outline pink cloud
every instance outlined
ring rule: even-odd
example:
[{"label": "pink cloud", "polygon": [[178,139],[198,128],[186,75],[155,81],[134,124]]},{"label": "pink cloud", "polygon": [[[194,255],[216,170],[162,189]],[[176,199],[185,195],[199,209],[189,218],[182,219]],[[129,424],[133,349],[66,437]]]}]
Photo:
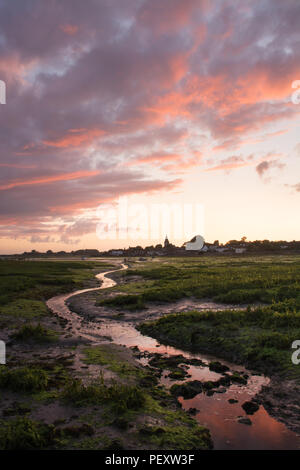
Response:
[{"label": "pink cloud", "polygon": [[[54,222],[57,217],[80,214],[83,209],[96,207],[101,201],[114,200],[120,194],[147,194],[153,191],[171,191],[181,183],[168,174],[192,171],[198,165],[203,165],[203,172],[228,171],[247,166],[256,167],[259,175],[281,164],[280,151],[251,156],[219,154],[254,143],[268,143],[288,130],[287,120],[298,122],[300,107],[291,103],[291,81],[300,78],[299,22],[300,18],[300,3],[292,0],[284,5],[281,0],[246,0],[242,2],[212,2],[197,0],[85,1],[54,0],[43,5],[37,0],[30,1],[30,15],[27,0],[0,3],[1,40],[0,45],[0,78],[7,81],[7,104],[0,115],[1,140],[0,213],[4,220],[30,220],[37,230],[43,216]],[[154,177],[153,167],[164,171],[160,180]],[[48,237],[48,233],[36,232],[30,236]],[[277,124],[284,129],[275,132],[272,124]],[[199,135],[206,136],[205,144]]]},{"label": "pink cloud", "polygon": [[105,135],[105,131],[98,129],[70,129],[68,133],[61,137],[53,140],[44,140],[43,143],[44,144],[51,147],[64,148],[73,147],[77,147],[91,143],[95,138]]},{"label": "pink cloud", "polygon": [[65,24],[60,26],[60,29],[67,34],[72,36],[73,35],[77,33],[79,29],[77,25]]},{"label": "pink cloud", "polygon": [[26,180],[18,180],[12,181],[0,186],[0,190],[6,190],[11,189],[18,186],[22,186],[42,184],[47,184],[60,181],[64,181],[75,180],[92,176],[97,175],[101,172],[97,171],[77,171],[79,172],[68,173],[51,176],[38,177],[38,178]]}]

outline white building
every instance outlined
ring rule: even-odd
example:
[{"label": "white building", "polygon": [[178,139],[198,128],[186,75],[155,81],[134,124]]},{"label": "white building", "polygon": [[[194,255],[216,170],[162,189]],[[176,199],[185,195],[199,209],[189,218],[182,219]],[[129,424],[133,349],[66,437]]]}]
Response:
[{"label": "white building", "polygon": [[240,254],[245,252],[246,250],[246,248],[236,248],[235,251],[236,254]]},{"label": "white building", "polygon": [[[194,237],[193,238],[190,242],[186,242],[185,245],[185,250],[192,251],[203,251],[204,244],[204,238],[200,235],[198,235]],[[208,249],[204,250],[204,251],[208,251],[206,250]]]}]

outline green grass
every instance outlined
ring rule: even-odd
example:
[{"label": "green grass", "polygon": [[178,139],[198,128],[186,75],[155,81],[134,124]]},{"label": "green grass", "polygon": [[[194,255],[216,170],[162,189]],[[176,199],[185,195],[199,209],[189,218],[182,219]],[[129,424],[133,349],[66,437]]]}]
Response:
[{"label": "green grass", "polygon": [[196,449],[207,449],[212,448],[212,443],[209,431],[207,428],[198,425],[197,422],[181,409],[173,410],[171,404],[170,395],[163,389],[155,388],[154,393],[146,395],[145,412],[151,419],[155,418],[162,424],[158,426],[143,426],[140,430],[140,436],[145,443],[148,440],[157,447],[169,449],[191,450]]},{"label": "green grass", "polygon": [[26,320],[35,319],[40,319],[47,314],[47,308],[44,302],[39,300],[23,299],[17,299],[5,305],[1,305],[0,310],[0,317],[12,321],[16,319],[22,319]]},{"label": "green grass", "polygon": [[116,374],[124,383],[125,380],[127,384],[134,384],[149,389],[158,384],[158,379],[148,370],[138,366],[125,359],[120,352],[111,347],[111,345],[102,345],[83,349],[84,356],[83,361],[84,363],[104,366]]},{"label": "green grass", "polygon": [[128,294],[130,295],[118,295],[114,297],[108,299],[102,300],[96,302],[96,305],[106,305],[111,307],[120,308],[124,308],[127,310],[132,311],[139,310],[145,308],[145,304],[143,294],[141,295],[132,295]]},{"label": "green grass", "polygon": [[284,373],[291,377],[300,379],[300,370],[291,361],[291,345],[294,340],[300,338],[300,312],[294,311],[280,312],[273,304],[269,306],[250,309],[242,311],[234,311],[230,310],[220,311],[193,312],[169,315],[153,322],[144,323],[139,327],[142,333],[152,336],[167,344],[171,344],[189,351],[208,352],[269,374],[276,373]]},{"label": "green grass", "polygon": [[58,337],[56,332],[45,327],[38,323],[37,325],[27,324],[23,325],[19,330],[15,332],[12,336],[15,340],[18,340],[24,342],[35,342],[46,343],[55,341]]},{"label": "green grass", "polygon": [[70,292],[83,287],[86,282],[95,278],[95,271],[101,271],[111,266],[106,263],[97,262],[61,261],[20,261],[10,260],[8,261],[0,261],[0,323],[1,327],[14,328],[21,325],[23,321],[32,320],[37,320],[41,321],[49,314],[45,301],[53,296],[66,292]]},{"label": "green grass", "polygon": [[21,367],[23,368],[10,369],[0,368],[0,389],[6,389],[17,392],[38,392],[46,389],[48,385],[49,381],[49,377],[48,372],[40,368],[34,367]]},{"label": "green grass", "polygon": [[131,309],[141,309],[148,301],[172,302],[185,297],[193,296],[199,299],[210,299],[216,302],[231,304],[251,304],[255,302],[267,303],[289,301],[289,307],[300,309],[300,259],[298,255],[291,256],[245,257],[241,258],[228,256],[216,257],[186,258],[173,258],[153,263],[146,263],[123,274],[129,282],[132,276],[141,276],[143,281],[130,283],[115,287],[112,291],[121,291],[125,293],[112,298],[103,299],[103,293],[100,293],[99,303],[113,307]]},{"label": "green grass", "polygon": [[83,349],[84,357],[83,362],[90,364],[95,364],[105,366],[109,369],[117,374],[122,377],[126,377],[130,375],[135,376],[139,375],[142,371],[135,366],[131,364],[127,361],[121,359],[119,354],[113,351],[110,345],[102,345]]},{"label": "green grass", "polygon": [[27,450],[40,449],[48,446],[54,443],[53,428],[45,424],[34,421],[26,417],[22,417],[8,421],[0,421],[0,450]]},{"label": "green grass", "polygon": [[[99,294],[99,303],[123,309],[142,309],[149,301],[172,302],[185,297],[194,297],[198,299],[208,299],[219,303],[248,306],[247,310],[214,312],[198,312],[168,316],[152,323],[142,325],[141,329],[143,333],[153,336],[163,342],[177,346],[187,350],[205,351],[260,370],[270,374],[278,372],[287,374],[291,377],[300,378],[300,369],[291,363],[291,345],[293,341],[300,338],[300,259],[299,255],[275,256],[245,256],[241,257],[219,256],[162,259],[155,262],[147,262],[127,271],[124,275],[127,282],[110,290],[123,293],[106,299],[104,293]],[[137,282],[136,275],[142,280]]]},{"label": "green grass", "polygon": [[98,405],[109,405],[113,412],[117,414],[125,413],[129,410],[138,410],[143,407],[145,400],[143,392],[139,387],[132,385],[127,385],[114,383],[111,385],[107,385],[102,381],[96,382],[85,386],[79,379],[74,379],[68,383],[61,393],[61,399],[77,406]]},{"label": "green grass", "polygon": [[110,266],[105,263],[98,262],[54,261],[18,261],[11,260],[7,261],[0,261],[0,303],[2,311],[2,306],[19,299],[34,300],[45,300],[59,293],[68,292],[78,288],[82,287],[84,282],[94,277],[93,268],[99,267],[100,270]]},{"label": "green grass", "polygon": [[187,450],[198,450],[212,448],[212,443],[209,431],[205,428],[195,424],[191,426],[183,426],[177,425],[176,427],[170,426],[148,426],[141,429],[140,432],[144,438],[145,442],[149,441],[159,448],[164,448],[170,450],[174,449]]},{"label": "green grass", "polygon": [[[13,392],[19,400],[29,401],[32,410],[37,411],[49,403],[64,404],[70,405],[73,414],[77,413],[80,419],[86,419],[85,415],[89,413],[93,415],[96,435],[79,436],[76,444],[70,432],[79,433],[78,425],[74,423],[68,431],[35,421],[29,409],[26,418],[11,418],[19,411],[11,410],[12,414],[0,423],[0,449],[88,448],[117,449],[127,445],[127,433],[131,433],[133,442],[141,443],[141,437],[136,433],[134,424],[138,421],[141,425],[146,419],[150,421],[153,416],[157,417],[164,428],[164,441],[156,444],[156,434],[144,447],[159,445],[163,448],[181,448],[180,441],[187,448],[194,448],[195,443],[205,446],[205,440],[197,435],[196,425],[186,413],[177,408],[173,397],[157,386],[157,377],[149,370],[135,364],[124,353],[105,346],[87,347],[82,351],[86,363],[102,366],[114,372],[117,376],[115,381],[105,382],[101,379],[91,383],[72,378],[72,370],[68,369],[67,361],[59,361],[43,355],[39,357],[37,345],[33,345],[35,353],[26,367],[20,364],[18,359],[11,354],[8,359],[14,367],[0,367],[0,394],[5,397]],[[57,261],[0,261],[0,325],[9,328],[9,334],[20,343],[34,341],[38,343],[55,338],[55,333],[48,328],[49,313],[44,302],[51,296],[81,288],[90,280],[94,278],[95,270],[110,268],[104,263]],[[118,434],[116,438],[105,437],[106,426],[113,426],[115,432],[125,436],[124,443]],[[175,436],[172,427],[180,426]],[[136,289],[141,293],[144,289],[140,284]],[[153,282],[145,281],[149,288]],[[135,298],[131,306],[135,308]],[[202,436],[209,433],[205,430]]]}]

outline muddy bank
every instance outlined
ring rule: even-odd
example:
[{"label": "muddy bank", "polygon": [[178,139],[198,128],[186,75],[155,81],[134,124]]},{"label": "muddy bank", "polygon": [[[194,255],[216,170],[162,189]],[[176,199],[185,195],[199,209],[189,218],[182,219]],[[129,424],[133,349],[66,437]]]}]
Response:
[{"label": "muddy bank", "polygon": [[[244,305],[239,306],[217,303],[207,300],[201,301],[197,299],[189,298],[182,299],[175,302],[166,303],[150,302],[147,304],[147,308],[133,312],[123,309],[113,309],[104,305],[95,305],[99,294],[96,292],[90,292],[84,294],[74,295],[67,300],[68,307],[74,312],[82,316],[84,320],[93,321],[101,321],[101,319],[119,319],[128,322],[138,322],[157,319],[164,315],[175,313],[189,312],[194,310],[201,311],[209,310],[220,311],[227,309],[236,310],[246,309]],[[117,291],[112,294],[117,296]],[[117,276],[114,277],[117,281]]]},{"label": "muddy bank", "polygon": [[[77,362],[78,353],[84,364],[79,366],[82,370],[82,381],[87,384],[100,376],[108,385],[112,380],[112,387],[117,387],[124,394],[122,387],[132,386],[132,393],[143,402],[138,410],[133,409],[125,410],[125,414],[119,410],[123,402],[116,399],[108,419],[107,410],[103,410],[101,419],[97,418],[98,427],[105,427],[104,433],[112,440],[112,434],[122,441],[122,447],[114,448],[137,449],[152,449],[156,448],[177,449],[207,449],[213,446],[208,429],[198,425],[197,421],[187,415],[181,408],[177,401],[162,386],[158,385],[158,380],[153,371],[132,356],[132,351],[120,342],[116,344],[111,343],[110,328],[103,330],[102,325],[98,322],[91,321],[71,311],[65,303],[72,297],[77,293],[70,293],[52,298],[46,303],[53,313],[61,317],[70,338],[78,338],[88,346],[76,351],[74,362]],[[116,284],[112,277],[118,277],[117,272],[107,272],[97,275],[98,287],[77,291],[78,295],[89,296],[97,290],[112,287]],[[99,445],[95,438],[93,446]],[[128,405],[133,406],[131,397]],[[115,419],[115,412],[121,417]],[[71,375],[78,377],[75,371]],[[73,390],[69,397],[74,396]],[[133,404],[137,401],[134,397]],[[100,408],[97,413],[101,412]]]},{"label": "muddy bank", "polygon": [[[224,348],[222,344],[207,344],[201,348],[199,346],[194,348],[194,354],[201,353],[215,355],[220,358],[245,367],[255,375],[261,375],[266,374],[269,380],[269,384],[263,384],[257,392],[255,399],[259,404],[263,406],[270,416],[274,417],[278,421],[283,423],[287,428],[300,435],[300,404],[299,400],[300,392],[300,384],[295,380],[287,378],[284,373],[278,374],[278,367],[266,367],[265,362],[255,362],[255,367],[251,360],[243,361],[238,353]],[[171,345],[172,347],[185,349],[190,351],[190,348],[185,347],[183,341],[171,340],[168,333],[163,334],[153,329],[145,323],[141,325],[141,332],[155,338],[163,344]]]},{"label": "muddy bank", "polygon": [[300,403],[299,399],[300,395],[300,387],[297,381],[285,379],[279,376],[272,376],[269,386],[263,386],[260,393],[256,396],[258,403],[262,404],[269,414],[284,424],[295,433],[300,434]]},{"label": "muddy bank", "polygon": [[[97,295],[94,291],[86,294],[71,297],[68,302],[69,307],[83,318],[83,322],[93,321],[97,324],[105,323],[106,319],[116,321],[123,324],[130,323],[136,325],[141,322],[149,320],[154,320],[166,315],[174,313],[187,312],[195,310],[200,311],[208,310],[241,309],[241,307],[219,304],[207,301],[203,303],[196,299],[185,299],[167,304],[152,303],[147,305],[147,309],[135,312],[117,311],[105,306],[95,306],[95,302]],[[292,432],[300,433],[300,415],[299,398],[300,387],[295,381],[289,380],[284,380],[270,371],[270,383],[267,385],[262,385],[261,390],[257,390],[256,400],[272,417],[286,425]],[[208,353],[239,363],[238,355],[235,357],[223,355],[221,350],[218,351],[211,349]],[[251,364],[246,365],[251,368]]]},{"label": "muddy bank", "polygon": [[[0,426],[8,425],[13,433],[24,426],[26,431],[27,423],[38,426],[37,432],[47,433],[49,440],[33,442],[29,433],[25,437],[25,442],[13,442],[14,449],[32,448],[69,449],[104,449],[109,450],[128,449],[180,449],[183,441],[183,449],[207,449],[213,446],[208,430],[201,427],[180,408],[174,398],[157,385],[157,379],[153,373],[136,359],[130,349],[123,346],[110,343],[96,346],[84,338],[78,338],[63,330],[68,325],[60,318],[54,319],[53,315],[46,320],[56,326],[61,335],[56,341],[50,344],[39,344],[35,342],[24,343],[10,341],[8,363],[10,372],[14,371],[17,379],[17,372],[23,370],[25,364],[28,371],[39,370],[49,377],[49,383],[39,390],[22,390],[1,387],[0,414]],[[115,390],[130,386],[134,390],[140,390],[145,403],[138,409],[130,408],[128,412],[119,411],[120,400],[110,403],[100,403],[92,396],[87,404],[74,402],[73,389],[68,399],[64,398],[64,390],[74,383],[82,383],[87,387],[99,380],[99,375],[106,385],[115,384]],[[0,449],[3,444],[0,434]]]},{"label": "muddy bank", "polygon": [[[233,306],[200,301],[191,298],[164,304],[154,303],[148,304],[146,309],[134,312],[112,309],[103,305],[94,305],[99,293],[95,290],[87,290],[51,299],[52,309],[64,317],[67,322],[70,335],[80,336],[91,341],[93,347],[109,340],[116,344],[122,345],[126,351],[130,347],[134,347],[138,361],[145,367],[150,369],[163,385],[172,389],[182,407],[196,418],[199,423],[208,427],[211,431],[215,447],[219,449],[294,449],[299,447],[299,438],[277,421],[281,420],[287,424],[279,414],[280,405],[273,406],[272,413],[268,414],[266,408],[264,394],[270,387],[266,386],[268,379],[260,375],[253,375],[242,367],[228,363],[229,376],[220,374],[210,369],[209,363],[217,359],[200,353],[193,354],[170,346],[164,346],[148,335],[141,334],[135,327],[141,322],[147,320],[154,320],[173,313],[207,310],[215,311],[230,309],[241,310],[241,306]],[[117,283],[126,282],[120,272],[109,273],[97,276],[103,283],[102,288],[112,287]],[[183,356],[182,363],[168,370],[165,359],[158,356],[162,354],[174,358]],[[254,416],[249,417],[244,407],[248,402],[255,410]],[[115,289],[112,294],[109,290],[104,295],[116,295]],[[212,349],[211,354],[217,354]]]}]

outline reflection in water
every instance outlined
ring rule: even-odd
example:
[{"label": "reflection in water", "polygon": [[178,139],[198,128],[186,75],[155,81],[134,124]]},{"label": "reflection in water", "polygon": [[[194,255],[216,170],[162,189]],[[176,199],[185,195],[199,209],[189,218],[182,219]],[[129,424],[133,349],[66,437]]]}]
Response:
[{"label": "reflection in water", "polygon": [[[245,416],[245,411],[240,407],[243,403],[258,393],[262,386],[268,383],[269,379],[263,376],[254,376],[247,371],[249,378],[246,386],[232,384],[224,393],[216,393],[210,397],[202,393],[191,399],[187,400],[180,397],[179,399],[184,409],[194,408],[198,410],[195,416],[199,423],[208,427],[211,432],[215,449],[296,449],[300,448],[299,438],[296,434],[289,430],[281,423],[270,417],[262,406],[254,415],[250,416],[253,425],[238,424],[238,416]],[[113,342],[127,347],[136,346],[142,351],[161,353],[169,356],[181,354],[186,357],[200,359],[206,363],[217,358],[208,355],[188,353],[170,346],[161,345],[154,339],[143,335],[135,329],[134,324],[120,321],[106,319],[100,323],[91,322],[85,323],[80,315],[70,311],[65,303],[70,297],[87,292],[112,287],[117,283],[105,276],[115,270],[100,274],[96,276],[102,283],[100,287],[80,290],[72,293],[57,296],[48,300],[47,305],[52,311],[69,322],[70,330],[73,334],[90,340],[95,344],[104,343],[103,336],[108,336],[112,338]],[[221,376],[202,366],[189,366],[187,371],[191,376],[186,380],[215,380]],[[161,381],[167,387],[174,383],[183,383],[184,381],[174,382],[167,378],[164,372]],[[231,370],[245,370],[244,368],[222,361],[229,366]],[[231,398],[237,399],[239,403],[231,404],[227,401]],[[147,364],[147,358],[142,358],[141,363]],[[121,269],[127,269],[124,264]]]},{"label": "reflection in water", "polygon": [[[263,407],[250,417],[253,425],[245,425],[237,422],[237,417],[246,415],[240,405],[251,398],[252,385],[250,391],[245,387],[234,387],[239,390],[234,391],[232,387],[225,393],[221,395],[217,394],[211,397],[201,394],[192,399],[187,400],[179,399],[184,409],[195,408],[200,411],[195,415],[200,424],[207,425],[211,432],[214,443],[215,449],[267,449],[271,450],[280,449],[295,449],[299,448],[299,439],[294,433],[290,431],[281,423],[270,417]],[[240,401],[235,404],[228,404],[228,398],[235,398]],[[254,382],[256,377],[251,377]]]}]

